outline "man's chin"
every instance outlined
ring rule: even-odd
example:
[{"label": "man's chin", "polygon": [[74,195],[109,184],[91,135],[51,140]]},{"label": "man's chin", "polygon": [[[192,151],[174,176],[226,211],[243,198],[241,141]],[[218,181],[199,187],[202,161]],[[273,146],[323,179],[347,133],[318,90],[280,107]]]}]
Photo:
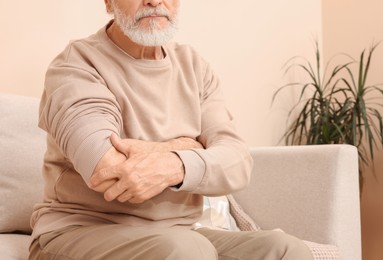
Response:
[{"label": "man's chin", "polygon": [[134,30],[128,32],[124,32],[125,34],[129,39],[137,44],[148,47],[159,46],[160,46],[164,45],[168,43],[173,39],[175,34],[177,30],[175,28],[169,29],[171,28],[168,28],[164,30],[149,31],[147,30]]},{"label": "man's chin", "polygon": [[140,18],[139,22],[141,26],[142,26],[145,28],[149,28],[154,25],[158,27],[158,29],[162,29],[167,27],[170,26],[170,22],[168,18],[169,17],[163,16],[146,16],[148,17],[144,17]]}]

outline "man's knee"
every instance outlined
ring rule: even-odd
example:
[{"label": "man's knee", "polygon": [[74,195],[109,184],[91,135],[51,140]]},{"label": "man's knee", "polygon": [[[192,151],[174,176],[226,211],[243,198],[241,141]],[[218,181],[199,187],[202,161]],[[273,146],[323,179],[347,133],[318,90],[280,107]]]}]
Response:
[{"label": "man's knee", "polygon": [[266,240],[266,244],[270,247],[269,250],[276,252],[278,252],[278,255],[282,258],[279,258],[285,260],[294,259],[309,260],[313,259],[311,252],[307,245],[301,240],[285,233],[276,231],[272,231],[267,235]]},{"label": "man's knee", "polygon": [[164,255],[165,259],[198,259],[205,260],[218,259],[217,252],[215,248],[207,238],[196,232],[188,230],[179,230],[157,235],[154,239],[157,246],[157,250],[154,250]]}]

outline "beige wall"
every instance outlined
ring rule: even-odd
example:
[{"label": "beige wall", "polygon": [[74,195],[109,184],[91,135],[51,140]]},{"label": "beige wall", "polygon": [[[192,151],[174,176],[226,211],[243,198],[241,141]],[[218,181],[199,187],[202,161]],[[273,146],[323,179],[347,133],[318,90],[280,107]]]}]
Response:
[{"label": "beige wall", "polygon": [[[364,48],[369,48],[373,42],[378,42],[383,40],[383,16],[381,15],[383,8],[383,0],[323,0],[323,40],[324,52],[327,59],[339,52],[346,52],[356,58]],[[364,173],[365,178],[361,200],[362,216],[363,256],[363,260],[383,260],[383,153],[380,148],[375,155],[375,164],[368,166]],[[383,44],[380,44],[373,58],[369,83],[383,83],[383,76],[382,72],[383,64]],[[380,181],[378,183],[373,176],[373,170]],[[378,101],[383,106],[382,99]]]},{"label": "beige wall", "polygon": [[25,95],[30,96],[40,96],[43,86],[43,81],[46,68],[50,61],[59,51],[63,49],[70,39],[86,36],[101,26],[107,20],[107,16],[104,11],[103,1],[86,0],[44,1],[32,1],[14,0],[12,1],[0,1],[0,21],[1,27],[0,70],[1,74],[0,81],[0,91]]},{"label": "beige wall", "polygon": [[[213,66],[222,79],[229,107],[237,119],[238,129],[250,145],[275,145],[283,129],[285,111],[279,109],[278,105],[270,110],[271,95],[281,83],[282,72],[281,67],[286,60],[296,54],[303,55],[312,53],[313,39],[321,37],[321,5],[319,0],[282,0],[262,1],[246,0],[237,2],[212,0],[182,0],[180,32],[177,37],[178,41],[192,44]],[[103,0],[30,1],[14,0],[0,2],[0,22],[2,26],[2,38],[0,51],[1,63],[0,91],[38,97],[42,91],[45,69],[50,61],[67,43],[70,39],[82,37],[94,32],[109,19],[104,11]]]}]

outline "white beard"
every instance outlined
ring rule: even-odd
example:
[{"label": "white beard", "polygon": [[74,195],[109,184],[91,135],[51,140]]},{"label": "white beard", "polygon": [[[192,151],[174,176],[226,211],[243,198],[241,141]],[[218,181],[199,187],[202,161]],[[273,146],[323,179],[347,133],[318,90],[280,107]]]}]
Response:
[{"label": "white beard", "polygon": [[[128,37],[134,42],[141,45],[146,46],[160,46],[165,44],[169,42],[174,36],[177,31],[178,25],[177,13],[172,16],[164,9],[160,7],[158,8],[145,8],[141,9],[133,16],[128,16],[123,13],[118,7],[119,6],[114,5],[114,13],[115,21],[122,31]],[[150,20],[149,28],[144,28],[140,27],[139,22],[140,18],[151,15],[154,14],[166,16],[169,20],[169,25],[165,28],[159,28],[159,24],[154,20]]]}]

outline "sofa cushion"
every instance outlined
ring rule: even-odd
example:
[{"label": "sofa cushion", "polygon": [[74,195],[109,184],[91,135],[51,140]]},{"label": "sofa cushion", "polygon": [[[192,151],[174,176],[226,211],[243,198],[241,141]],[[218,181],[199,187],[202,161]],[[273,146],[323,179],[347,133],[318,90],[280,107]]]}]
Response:
[{"label": "sofa cushion", "polygon": [[231,216],[234,218],[239,229],[243,231],[256,231],[261,230],[260,226],[248,215],[234,198],[231,194],[226,196],[227,199],[229,203],[229,208]]},{"label": "sofa cushion", "polygon": [[1,255],[0,255],[2,260],[24,260],[28,259],[29,251],[29,246],[31,238],[29,235],[15,234],[1,234],[0,237],[0,251]]},{"label": "sofa cushion", "polygon": [[17,231],[22,232],[32,232],[29,223],[33,205],[37,202],[42,200],[43,185],[42,174],[42,165],[43,155],[45,151],[45,133],[37,127],[39,102],[37,98],[26,97],[4,94],[0,94],[0,161],[0,233]]}]

